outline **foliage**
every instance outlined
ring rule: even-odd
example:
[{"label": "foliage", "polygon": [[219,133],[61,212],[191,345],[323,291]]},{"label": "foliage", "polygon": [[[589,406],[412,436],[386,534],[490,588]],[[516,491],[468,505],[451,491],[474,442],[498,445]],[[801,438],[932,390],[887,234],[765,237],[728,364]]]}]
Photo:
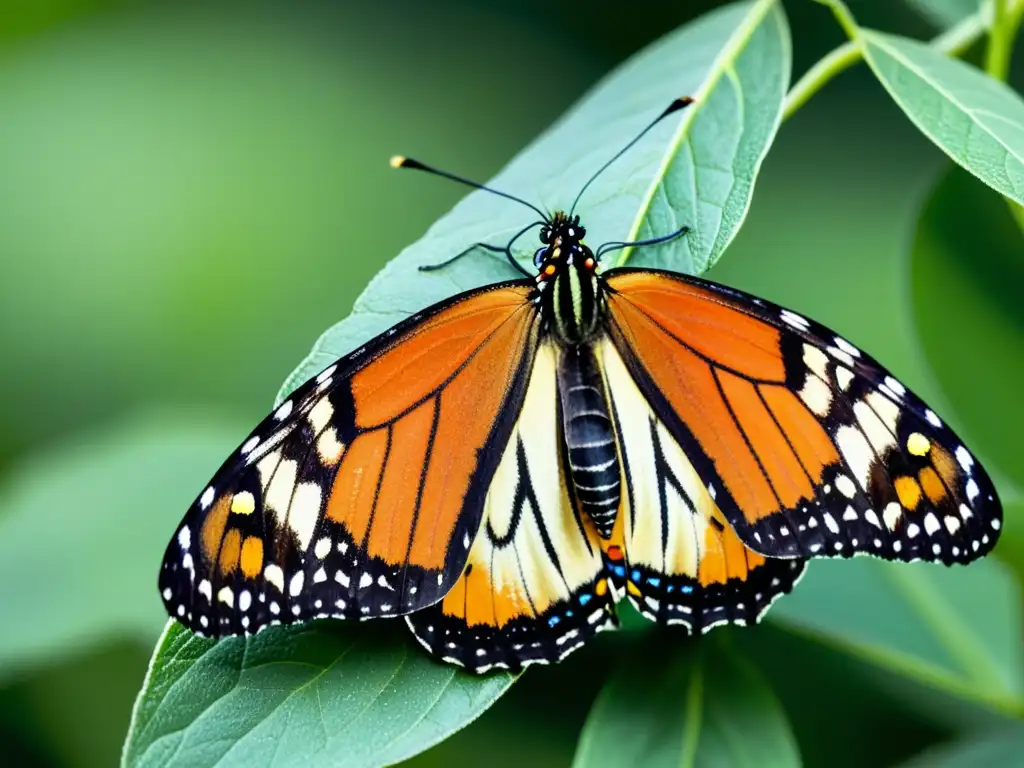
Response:
[{"label": "foliage", "polygon": [[[943,33],[930,43],[862,27],[840,0],[823,0],[849,41],[821,59],[791,88],[791,26],[778,0],[753,0],[720,6],[660,38],[610,73],[494,178],[493,184],[549,208],[569,205],[583,180],[673,98],[689,93],[696,103],[651,133],[591,186],[578,208],[595,242],[653,236],[689,223],[692,234],[663,246],[622,254],[632,264],[703,274],[729,253],[712,275],[743,274],[742,253],[761,254],[766,229],[756,228],[761,171],[782,159],[791,117],[829,98],[825,83],[861,60],[877,91],[945,164],[905,226],[899,295],[909,340],[893,364],[980,451],[1007,506],[1006,532],[996,557],[964,570],[860,560],[813,563],[800,587],[771,610],[768,630],[722,630],[692,641],[629,619],[619,638],[595,641],[585,675],[599,688],[571,751],[574,765],[744,765],[857,764],[857,759],[913,765],[1003,765],[1024,760],[1024,668],[1020,584],[1024,568],[1024,480],[1019,459],[1021,361],[1024,357],[1020,204],[1024,203],[1024,103],[1004,80],[1024,1],[911,0]],[[413,758],[424,763],[491,727],[486,716],[433,752],[414,758],[546,676],[577,680],[560,669],[475,677],[436,663],[416,648],[400,622],[348,625],[322,621],[213,644],[168,623],[160,636],[132,716],[122,757],[125,766],[269,764],[377,766]],[[181,511],[245,427],[189,408],[164,409],[81,435],[12,468],[0,492],[0,604],[6,615],[39,617],[7,627],[0,637],[0,684],[117,638],[154,639],[162,621],[152,584],[162,548]],[[507,263],[481,256],[431,274],[416,271],[478,242],[503,242],[524,223],[523,208],[474,192],[374,276],[347,318],[327,329],[281,388],[279,399],[320,368],[412,312],[449,294],[509,276]],[[775,279],[808,286],[830,312],[835,283],[794,272]],[[905,723],[909,737],[865,745],[863,734],[883,720]],[[985,72],[956,57],[983,43]],[[128,553],[109,571],[93,565],[111,551]],[[826,226],[861,227],[839,210]],[[0,736],[7,706],[0,696]]]}]

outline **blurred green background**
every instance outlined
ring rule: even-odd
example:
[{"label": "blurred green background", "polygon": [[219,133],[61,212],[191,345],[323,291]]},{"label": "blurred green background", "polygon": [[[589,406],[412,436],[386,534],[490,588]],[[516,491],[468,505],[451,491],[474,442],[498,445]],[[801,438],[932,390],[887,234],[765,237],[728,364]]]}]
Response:
[{"label": "blurred green background", "polygon": [[[115,764],[150,651],[163,622],[154,579],[168,530],[155,508],[183,510],[225,453],[268,408],[278,387],[323,330],[343,317],[371,276],[464,194],[452,184],[389,171],[389,155],[403,151],[475,178],[488,178],[616,62],[716,3],[643,0],[576,3],[560,0],[256,3],[142,2],[138,0],[4,0],[0,8],[0,517],[46,513],[31,568],[0,588],[0,686],[0,764],[87,767]],[[748,221],[710,277],[770,298],[830,325],[878,358],[936,406],[990,466],[1010,507],[1024,483],[1019,438],[1024,426],[1019,383],[1024,373],[1024,262],[1019,229],[979,183],[953,174],[942,154],[915,131],[863,67],[842,75],[783,127],[765,163]],[[557,669],[531,673],[475,725],[416,760],[419,765],[565,765],[618,641],[604,638]],[[852,665],[769,627],[743,637],[783,698],[808,765],[828,765],[829,740],[844,732],[822,714],[816,685]],[[864,758],[887,764],[944,736],[935,724],[900,713],[898,704],[884,704],[866,672],[844,704],[863,702],[882,747],[864,746]],[[842,39],[828,13],[812,2],[785,4],[794,31],[796,75]],[[909,5],[891,0],[864,0],[853,7],[865,24],[922,38],[935,32]],[[190,459],[159,487],[110,477],[138,445],[140,467],[161,461],[161,447]],[[62,610],[104,616],[99,629],[81,620],[69,643],[47,643]],[[153,584],[120,584],[122,559],[152,563]],[[1010,525],[999,553],[1021,573],[1024,551]],[[801,654],[808,668],[800,674],[770,668],[779,655]],[[81,530],[104,525],[104,546],[75,547]],[[926,249],[916,234],[925,204],[937,223]],[[52,551],[72,552],[75,578],[46,558]]]}]

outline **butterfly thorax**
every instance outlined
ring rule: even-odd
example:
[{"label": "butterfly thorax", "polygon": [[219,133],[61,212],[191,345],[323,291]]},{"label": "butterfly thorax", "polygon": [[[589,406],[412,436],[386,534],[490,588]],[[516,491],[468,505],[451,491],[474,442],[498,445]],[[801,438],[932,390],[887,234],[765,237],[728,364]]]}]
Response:
[{"label": "butterfly thorax", "polygon": [[542,229],[540,235],[543,246],[534,255],[534,263],[538,270],[537,285],[540,295],[541,308],[547,327],[562,345],[575,345],[590,341],[600,331],[603,308],[602,285],[597,273],[597,262],[592,250],[582,242],[587,231],[580,225],[578,216],[571,218],[558,211],[550,223]]}]

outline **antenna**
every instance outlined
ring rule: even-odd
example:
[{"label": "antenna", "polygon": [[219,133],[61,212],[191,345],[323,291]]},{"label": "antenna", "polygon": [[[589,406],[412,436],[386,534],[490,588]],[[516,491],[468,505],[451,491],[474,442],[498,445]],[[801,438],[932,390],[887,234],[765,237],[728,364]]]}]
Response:
[{"label": "antenna", "polygon": [[545,222],[549,222],[550,217],[534,205],[520,198],[460,176],[426,165],[414,159],[399,155],[395,155],[389,161],[392,168],[406,168],[419,170],[451,180],[476,189],[485,191],[516,202],[528,207],[540,215]]},{"label": "antenna", "polygon": [[680,97],[675,100],[637,135],[595,172],[583,186],[574,201],[569,213],[570,217],[574,214],[575,208],[585,191],[598,176],[620,157],[637,143],[645,135],[663,119],[693,103],[693,99],[689,97]]}]

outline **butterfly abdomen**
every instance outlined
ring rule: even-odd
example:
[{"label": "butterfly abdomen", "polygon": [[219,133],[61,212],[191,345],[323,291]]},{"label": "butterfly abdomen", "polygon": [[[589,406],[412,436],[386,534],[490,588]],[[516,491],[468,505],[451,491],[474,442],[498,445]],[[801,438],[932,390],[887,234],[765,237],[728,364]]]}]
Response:
[{"label": "butterfly abdomen", "polygon": [[614,434],[602,386],[602,382],[591,348],[587,345],[567,348],[561,356],[558,375],[564,437],[568,453],[570,473],[580,505],[590,518],[603,538],[610,538],[620,501],[620,474]]}]

